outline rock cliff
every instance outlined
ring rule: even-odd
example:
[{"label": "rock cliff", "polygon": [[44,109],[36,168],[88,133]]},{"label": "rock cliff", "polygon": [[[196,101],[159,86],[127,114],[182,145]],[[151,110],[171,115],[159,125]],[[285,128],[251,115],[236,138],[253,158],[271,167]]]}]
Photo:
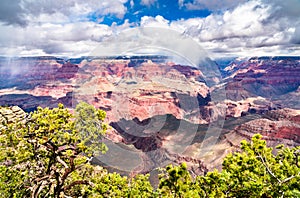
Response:
[{"label": "rock cliff", "polygon": [[12,106],[10,107],[0,107],[0,129],[4,128],[4,125],[16,122],[21,122],[19,121],[25,120],[26,116],[26,114],[22,109],[17,106]]},{"label": "rock cliff", "polygon": [[[166,57],[150,56],[141,57],[107,57],[103,58],[87,57],[66,60],[61,58],[45,57],[0,59],[0,105],[17,105],[27,111],[32,111],[38,106],[44,106],[54,107],[60,102],[73,109],[78,101],[83,100],[108,112],[106,121],[112,125],[107,134],[108,144],[117,144],[136,153],[136,165],[130,168],[131,174],[150,172],[153,168],[171,163],[187,162],[194,174],[199,174],[215,168],[220,168],[223,157],[230,152],[237,150],[242,139],[250,139],[254,133],[261,133],[271,146],[281,143],[291,146],[300,145],[300,116],[299,109],[300,57],[260,57],[237,59],[220,66],[220,71],[223,77],[218,84],[209,86],[205,81],[205,73],[194,67],[168,62]],[[0,121],[7,121],[5,114],[0,110]],[[225,89],[225,97],[215,97]],[[2,111],[15,112],[12,107]],[[120,152],[114,156],[122,157],[124,153]]]},{"label": "rock cliff", "polygon": [[300,72],[300,57],[255,57],[243,60],[237,59],[233,61],[226,67],[222,71],[225,76],[226,82],[227,98],[233,100],[240,100],[245,98],[257,96],[261,96],[265,98],[272,98],[280,96],[297,90],[300,84],[300,80],[299,76]]}]

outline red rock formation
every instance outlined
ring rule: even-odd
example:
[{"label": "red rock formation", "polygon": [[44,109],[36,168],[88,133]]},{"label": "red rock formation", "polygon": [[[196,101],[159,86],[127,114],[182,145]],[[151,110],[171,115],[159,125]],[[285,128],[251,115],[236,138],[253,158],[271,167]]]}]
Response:
[{"label": "red rock formation", "polygon": [[[250,140],[253,135],[257,133],[261,134],[267,141],[269,146],[275,146],[280,143],[285,144],[291,146],[295,146],[300,145],[300,126],[297,119],[294,118],[299,118],[300,112],[295,110],[289,109],[283,109],[271,111],[267,113],[265,118],[257,119],[251,121],[236,127],[234,130],[227,135],[225,135],[226,139],[230,142],[230,144],[237,147],[240,140],[245,139]],[[234,134],[235,139],[239,139],[234,144],[231,140]],[[293,121],[296,120],[296,122]],[[239,136],[239,138],[236,137]]]},{"label": "red rock formation", "polygon": [[[297,104],[299,97],[300,70],[299,60],[250,59],[236,62],[225,68],[228,75],[222,84],[209,88],[205,83],[203,73],[195,68],[169,63],[155,62],[144,58],[133,63],[130,59],[85,59],[77,61],[71,60],[67,61],[48,57],[41,58],[17,59],[10,62],[14,67],[15,72],[0,64],[0,105],[19,105],[29,111],[40,105],[54,107],[59,101],[72,109],[78,101],[84,100],[107,112],[107,122],[111,123],[113,127],[107,132],[107,138],[116,142],[130,145],[140,152],[142,164],[134,170],[140,172],[146,172],[165,163],[175,163],[188,162],[196,174],[202,173],[215,167],[220,167],[221,159],[228,153],[237,149],[242,139],[250,139],[254,133],[261,133],[271,146],[282,143],[292,146],[300,144],[299,131],[300,116],[298,110],[288,109],[272,110],[280,107],[279,102],[283,103],[287,98],[284,94],[292,94],[288,97],[290,104]],[[184,152],[178,153],[170,149],[178,140],[185,141],[188,137],[178,137],[176,132],[181,124],[187,127],[183,129],[189,131],[195,128],[194,137]],[[213,137],[214,134],[205,139],[205,135],[211,123],[224,115],[223,111],[226,111],[225,129],[221,129],[220,137]],[[199,157],[199,147],[212,139],[217,138],[219,141],[212,151],[203,156]],[[221,86],[225,87],[227,99],[216,102],[211,99],[212,91],[217,91]],[[158,121],[150,130],[147,124],[160,115],[162,119],[171,115],[173,119]],[[252,117],[248,120],[246,119],[249,114],[256,114],[260,117]],[[121,124],[124,119],[128,121],[118,126],[112,123]]]},{"label": "red rock formation", "polygon": [[[159,64],[148,61],[141,64],[135,67],[128,67],[129,61],[125,60],[96,60],[89,63],[82,62],[79,67],[85,70],[77,74],[79,81],[77,81],[78,88],[75,92],[74,97],[79,100],[85,100],[94,105],[107,111],[108,120],[113,121],[117,121],[123,118],[131,119],[136,118],[143,120],[156,115],[172,114],[178,118],[181,119],[188,114],[187,110],[182,108],[182,103],[187,103],[194,104],[189,101],[194,101],[195,105],[191,108],[198,109],[198,98],[203,98],[203,100],[209,101],[209,88],[202,82],[191,80],[189,78],[197,79],[203,77],[200,71],[190,67],[185,67],[172,64]],[[190,119],[199,123],[206,122],[199,116]],[[177,94],[181,94],[182,96],[186,96],[184,101],[179,98]],[[208,120],[210,115],[204,115]]]},{"label": "red rock formation", "polygon": [[226,86],[226,90],[228,91],[227,97],[233,100],[240,100],[246,98],[250,96],[262,96],[267,98],[276,96],[288,93],[295,90],[299,87],[300,83],[300,60],[296,58],[288,58],[280,57],[278,58],[253,58],[243,61],[238,62],[234,62],[226,68],[224,69],[227,73],[230,79]]}]

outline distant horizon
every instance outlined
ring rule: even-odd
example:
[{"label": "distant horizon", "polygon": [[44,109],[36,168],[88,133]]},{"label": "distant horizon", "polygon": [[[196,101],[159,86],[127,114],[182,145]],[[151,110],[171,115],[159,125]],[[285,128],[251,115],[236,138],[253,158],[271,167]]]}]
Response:
[{"label": "distant horizon", "polygon": [[[49,55],[42,55],[22,56],[10,56],[0,55],[0,58],[46,58],[54,58],[67,60],[74,59],[79,59],[92,58],[96,59],[99,58],[106,59],[115,58],[122,59],[120,58],[127,59],[128,59],[136,57],[157,57],[166,58],[171,57],[171,56],[156,54],[146,54],[140,55],[142,54],[138,54],[134,55],[130,55],[102,56],[73,56],[69,56]],[[281,55],[267,56],[263,55],[261,56],[223,56],[212,58],[208,56],[207,58],[209,58],[213,60],[218,59],[229,59],[242,58],[240,59],[246,58],[250,58],[248,59],[255,58],[265,58],[263,57],[270,58],[299,58],[300,60],[300,55]]]}]

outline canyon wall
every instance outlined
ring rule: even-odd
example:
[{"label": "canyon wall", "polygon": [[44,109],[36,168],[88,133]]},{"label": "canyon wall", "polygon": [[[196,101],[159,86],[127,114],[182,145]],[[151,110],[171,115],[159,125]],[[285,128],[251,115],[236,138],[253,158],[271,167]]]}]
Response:
[{"label": "canyon wall", "polygon": [[[244,139],[250,140],[253,134],[260,133],[268,141],[268,145],[272,146],[281,143],[291,146],[299,145],[300,129],[299,123],[300,117],[299,107],[300,57],[259,57],[239,59],[233,59],[229,64],[220,66],[221,79],[215,79],[218,84],[207,83],[205,73],[194,67],[179,64],[169,61],[167,57],[159,56],[144,56],[142,57],[84,57],[76,59],[65,59],[50,57],[12,58],[0,58],[0,106],[6,106],[17,105],[26,111],[32,111],[38,106],[47,107],[55,107],[58,103],[62,103],[70,109],[74,108],[78,102],[83,100],[107,112],[106,120],[110,125],[107,135],[107,144],[120,150],[119,157],[127,149],[135,153],[136,164],[127,170],[127,174],[146,173],[157,167],[172,163],[177,164],[186,161],[194,174],[202,174],[214,168],[220,168],[223,157],[227,154],[238,149],[240,141]],[[106,166],[121,171],[122,167],[116,166],[121,161],[112,162],[108,160]],[[7,111],[13,111],[18,107],[9,107]],[[99,158],[97,163],[105,162],[104,158]],[[5,118],[0,114],[0,119],[5,122]]]}]

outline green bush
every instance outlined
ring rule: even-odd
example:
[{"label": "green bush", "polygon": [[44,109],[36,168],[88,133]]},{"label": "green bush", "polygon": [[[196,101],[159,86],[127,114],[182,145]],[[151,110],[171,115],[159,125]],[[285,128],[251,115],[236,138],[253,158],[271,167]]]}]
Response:
[{"label": "green bush", "polygon": [[109,173],[101,167],[89,164],[90,160],[93,156],[106,152],[107,148],[101,140],[107,128],[103,121],[105,117],[105,112],[96,109],[92,106],[85,103],[79,103],[73,115],[61,105],[54,109],[44,108],[39,108],[29,115],[27,119],[22,122],[5,125],[0,134],[0,197],[276,197],[300,197],[300,147],[288,148],[280,144],[277,148],[277,155],[273,154],[273,149],[267,146],[261,135],[254,135],[251,142],[241,141],[241,151],[226,156],[223,162],[222,172],[216,170],[205,175],[192,178],[185,163],[178,166],[169,165],[165,168],[161,168],[161,173],[159,177],[159,185],[156,190],[151,186],[148,175],[141,175],[131,178],[114,173]]}]

